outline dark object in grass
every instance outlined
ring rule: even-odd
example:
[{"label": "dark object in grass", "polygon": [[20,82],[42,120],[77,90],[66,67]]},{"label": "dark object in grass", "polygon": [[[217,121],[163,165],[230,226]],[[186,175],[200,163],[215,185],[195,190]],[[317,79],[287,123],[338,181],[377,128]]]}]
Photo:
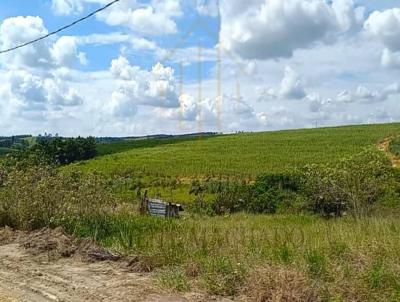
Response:
[{"label": "dark object in grass", "polygon": [[179,204],[169,203],[164,202],[163,200],[157,199],[151,199],[147,197],[147,190],[141,203],[140,212],[143,215],[149,214],[148,215],[167,218],[178,218],[179,216],[179,212],[183,211],[183,207]]},{"label": "dark object in grass", "polygon": [[88,252],[88,256],[94,260],[99,261],[117,261],[121,259],[121,257],[110,252],[105,250],[94,250]]}]

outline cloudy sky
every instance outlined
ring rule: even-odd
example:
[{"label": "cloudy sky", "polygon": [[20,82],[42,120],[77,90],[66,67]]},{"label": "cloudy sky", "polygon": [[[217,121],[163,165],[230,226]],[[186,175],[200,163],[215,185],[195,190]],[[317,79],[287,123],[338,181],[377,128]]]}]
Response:
[{"label": "cloudy sky", "polygon": [[[16,51],[0,55],[0,136],[21,133],[58,133],[62,135],[87,135],[108,136],[141,135],[160,133],[182,133],[202,131],[256,131],[338,125],[400,121],[400,0],[219,0],[122,0],[106,11],[60,34]],[[112,0],[0,0],[0,49],[4,50],[36,38],[71,22],[106,4]]]}]

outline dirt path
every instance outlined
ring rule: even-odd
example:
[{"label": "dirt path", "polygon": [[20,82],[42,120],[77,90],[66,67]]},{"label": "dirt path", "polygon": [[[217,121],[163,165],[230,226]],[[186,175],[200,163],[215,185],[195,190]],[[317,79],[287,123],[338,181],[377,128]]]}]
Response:
[{"label": "dirt path", "polygon": [[393,167],[400,167],[400,158],[390,152],[389,148],[391,140],[389,137],[378,144],[378,148],[382,151],[384,151],[388,156],[392,163]]},{"label": "dirt path", "polygon": [[[27,301],[31,302],[54,301],[144,301],[174,302],[185,301],[218,301],[218,299],[195,293],[190,293],[180,296],[169,295],[162,290],[155,286],[150,274],[146,273],[142,274],[130,271],[124,262],[120,261],[116,262],[107,261],[101,262],[88,262],[74,256],[65,258],[54,259],[54,251],[46,247],[47,251],[38,253],[36,252],[42,248],[35,243],[36,237],[32,241],[32,236],[24,234],[5,239],[4,231],[0,230],[0,302]],[[28,250],[26,240],[30,241]]]}]

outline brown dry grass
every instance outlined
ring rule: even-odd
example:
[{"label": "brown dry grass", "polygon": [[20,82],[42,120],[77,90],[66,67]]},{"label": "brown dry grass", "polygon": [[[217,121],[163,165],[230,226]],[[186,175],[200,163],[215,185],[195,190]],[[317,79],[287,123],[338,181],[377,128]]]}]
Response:
[{"label": "brown dry grass", "polygon": [[255,269],[250,273],[243,288],[243,294],[249,297],[252,301],[263,302],[314,302],[321,301],[317,290],[313,288],[312,284],[305,274],[288,267],[278,266],[269,266]]}]

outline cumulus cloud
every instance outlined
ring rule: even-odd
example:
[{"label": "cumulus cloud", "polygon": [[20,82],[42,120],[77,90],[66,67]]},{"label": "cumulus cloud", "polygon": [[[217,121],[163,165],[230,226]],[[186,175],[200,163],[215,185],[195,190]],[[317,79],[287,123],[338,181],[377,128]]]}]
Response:
[{"label": "cumulus cloud", "polygon": [[333,0],[332,5],[324,0],[252,0],[248,1],[234,0],[221,0],[221,18],[222,22],[220,38],[225,47],[247,59],[265,59],[285,57],[291,57],[295,50],[301,48],[307,48],[319,41],[331,41],[337,34],[348,31],[362,22],[363,15],[361,10],[355,8],[352,0]]},{"label": "cumulus cloud", "polygon": [[[144,5],[136,0],[124,0],[111,7],[107,10],[100,13],[96,16],[99,20],[103,21],[107,24],[113,26],[124,26],[131,29],[134,32],[142,34],[155,35],[169,34],[177,32],[177,27],[175,19],[180,17],[183,13],[181,7],[180,0],[153,0],[148,4]],[[57,15],[66,15],[81,14],[86,3],[94,3],[103,5],[109,3],[109,0],[52,0],[52,10]]]},{"label": "cumulus cloud", "polygon": [[276,88],[267,88],[269,89],[264,88],[259,92],[258,101],[267,101],[275,99],[302,99],[306,96],[306,92],[303,83],[299,74],[290,66],[286,66],[283,79],[280,84],[279,88],[275,89]]},{"label": "cumulus cloud", "polygon": [[119,3],[113,6],[108,10],[98,15],[99,19],[112,26],[126,26],[134,32],[142,34],[153,35],[171,34],[177,32],[177,27],[175,19],[181,17],[183,13],[181,7],[180,0],[152,0],[150,4],[144,7],[135,1],[133,0],[128,0]]},{"label": "cumulus cloud", "polygon": [[370,89],[363,85],[358,85],[354,92],[351,92],[347,90],[340,92],[337,96],[335,100],[338,103],[343,103],[341,104],[350,103],[368,103],[372,104],[373,103],[377,103],[386,101],[390,97],[394,95],[400,94],[400,83],[395,82],[379,90],[374,90]]},{"label": "cumulus cloud", "polygon": [[209,98],[206,98],[200,101],[195,99],[192,95],[184,94],[179,97],[179,108],[155,108],[154,111],[158,117],[165,119],[179,121],[196,121],[209,122],[216,119],[216,110],[215,101]]},{"label": "cumulus cloud", "polygon": [[237,116],[245,118],[251,118],[255,116],[255,112],[253,106],[246,102],[241,98],[237,99],[237,98],[232,100],[233,102],[233,107],[232,105],[233,111],[233,113]]},{"label": "cumulus cloud", "polygon": [[52,5],[51,7],[55,14],[58,15],[64,16],[74,14],[78,14],[82,12],[83,10],[83,1],[79,0],[52,0]]},{"label": "cumulus cloud", "polygon": [[78,45],[78,39],[74,37],[68,36],[63,36],[55,42],[50,50],[50,52],[56,63],[61,66],[71,66],[77,59],[84,66],[87,62],[85,53],[81,52],[78,53],[77,49]]},{"label": "cumulus cloud", "polygon": [[[48,33],[47,29],[45,27],[42,19],[39,17],[26,16],[28,17],[14,17],[6,19],[0,24],[0,45],[2,49],[8,49],[39,37]],[[25,47],[16,51],[3,55],[1,63],[16,66],[24,65],[27,66],[45,66],[51,64],[51,58],[49,50],[49,43],[46,41],[38,41],[40,42]]]},{"label": "cumulus cloud", "polygon": [[295,124],[295,120],[293,116],[285,106],[273,106],[266,111],[260,112],[256,114],[257,120],[262,126],[270,128],[279,129],[283,127],[287,127],[289,128]]},{"label": "cumulus cloud", "polygon": [[383,11],[376,11],[371,14],[364,24],[364,28],[370,35],[383,44],[384,48],[381,61],[383,66],[389,67],[393,67],[400,68],[400,8],[394,8]]},{"label": "cumulus cloud", "polygon": [[[73,64],[75,60],[83,62],[85,58],[83,53],[77,53],[77,45],[75,39],[68,37],[63,37],[55,41],[50,39],[33,44],[2,56],[1,64],[3,77],[2,90],[2,96],[9,113],[15,116],[25,115],[28,111],[30,119],[47,117],[54,112],[61,111],[67,107],[73,107],[81,105],[83,101],[76,90],[72,89],[54,70],[66,68]],[[9,48],[26,42],[48,33],[41,18],[28,16],[26,17],[15,17],[6,19],[0,24],[1,48]]]},{"label": "cumulus cloud", "polygon": [[279,94],[281,97],[291,99],[302,99],[306,94],[305,90],[302,83],[299,75],[295,70],[288,66],[287,66],[285,70],[285,74],[283,79],[282,80],[280,89]]},{"label": "cumulus cloud", "polygon": [[110,109],[113,114],[117,116],[130,116],[136,114],[136,106],[141,105],[155,107],[160,107],[171,108],[179,106],[178,97],[176,91],[176,86],[173,69],[169,67],[164,67],[162,64],[158,63],[149,71],[139,68],[141,67],[131,65],[125,57],[121,56],[111,62],[110,72],[117,81],[117,88],[112,95],[112,100],[110,104]]},{"label": "cumulus cloud", "polygon": [[75,90],[71,88],[60,80],[50,75],[46,77],[42,75],[41,76],[35,75],[25,70],[10,70],[7,74],[7,82],[5,90],[2,94],[6,96],[9,103],[16,111],[16,113],[20,113],[22,111],[35,111],[60,110],[64,107],[75,106],[81,105],[83,101]]},{"label": "cumulus cloud", "polygon": [[[64,36],[55,41],[50,39],[40,41],[4,55],[1,64],[9,68],[26,67],[34,68],[41,67],[51,68],[52,67],[62,67],[69,66],[77,62],[85,64],[86,60],[85,54],[77,51],[78,41],[75,37]],[[30,16],[24,17],[20,16],[6,19],[0,24],[0,37],[1,35],[0,45],[2,49],[10,48],[27,42],[28,41],[35,39],[48,33],[43,21],[40,17],[34,17]]]}]

